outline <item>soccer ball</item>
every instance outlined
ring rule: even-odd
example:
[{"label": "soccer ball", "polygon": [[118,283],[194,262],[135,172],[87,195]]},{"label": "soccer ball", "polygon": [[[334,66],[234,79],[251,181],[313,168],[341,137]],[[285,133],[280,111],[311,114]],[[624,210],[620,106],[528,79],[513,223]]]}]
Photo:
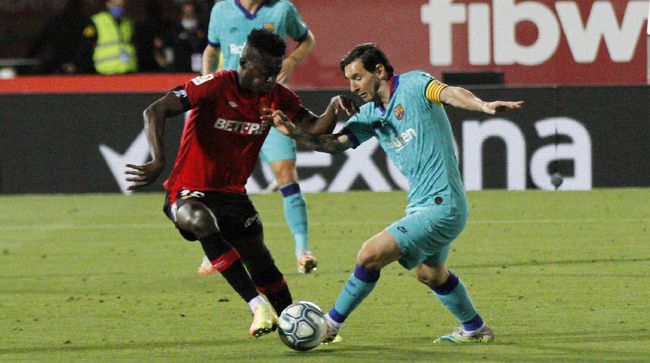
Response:
[{"label": "soccer ball", "polygon": [[305,301],[301,301],[288,306],[283,310],[279,318],[279,327],[278,331],[282,342],[290,348],[300,351],[306,351],[317,347],[325,337],[327,330],[327,323],[324,315],[322,311],[316,304]]}]

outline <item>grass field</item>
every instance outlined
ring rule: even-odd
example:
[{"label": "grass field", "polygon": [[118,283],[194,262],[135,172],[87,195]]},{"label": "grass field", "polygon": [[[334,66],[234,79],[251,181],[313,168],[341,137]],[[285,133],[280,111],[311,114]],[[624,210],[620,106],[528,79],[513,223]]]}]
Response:
[{"label": "grass field", "polygon": [[[208,361],[307,362],[386,362],[409,361],[466,362],[502,361],[541,362],[650,361],[650,189],[620,189],[583,192],[522,192],[488,191],[468,193],[472,208],[469,224],[455,244],[448,263],[466,284],[480,313],[493,327],[497,336],[493,344],[478,346],[433,346],[432,339],[453,329],[457,324],[432,294],[397,264],[387,267],[374,291],[349,319],[341,332],[345,342],[304,353],[294,352],[283,346],[275,334],[258,339],[246,336],[251,319],[248,308],[220,276],[199,276],[194,273],[202,255],[199,244],[184,242],[161,212],[162,194],[132,195],[0,196],[0,362],[147,361],[194,362]],[[404,193],[360,193],[307,195],[310,209],[312,247],[322,266],[315,274],[304,276],[296,274],[292,240],[285,225],[279,195],[256,195],[252,197],[263,218],[268,244],[287,279],[295,299],[311,300],[329,310],[354,264],[356,252],[364,240],[403,215]]]}]

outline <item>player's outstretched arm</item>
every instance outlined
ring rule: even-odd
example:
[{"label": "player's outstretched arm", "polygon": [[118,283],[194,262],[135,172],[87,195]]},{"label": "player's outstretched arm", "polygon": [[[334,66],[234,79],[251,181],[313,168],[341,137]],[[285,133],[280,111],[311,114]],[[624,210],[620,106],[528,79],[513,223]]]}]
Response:
[{"label": "player's outstretched arm", "polygon": [[487,102],[482,100],[466,89],[459,87],[446,86],[440,93],[440,101],[455,107],[466,109],[472,111],[478,111],[490,114],[495,114],[500,111],[511,109],[518,109],[522,107],[524,101],[495,101]]},{"label": "player's outstretched arm", "polygon": [[350,97],[339,95],[332,98],[325,111],[320,116],[316,116],[313,112],[305,108],[296,114],[294,121],[293,119],[294,124],[312,134],[316,135],[327,134],[331,134],[335,127],[338,117],[341,112],[345,112],[348,117],[353,115],[358,112],[358,108],[356,104]]},{"label": "player's outstretched arm", "polygon": [[144,126],[150,148],[152,160],[142,165],[127,164],[127,176],[126,180],[132,183],[126,190],[134,190],[143,187],[152,183],[158,178],[164,169],[165,159],[165,153],[163,141],[163,136],[166,118],[178,115],[184,112],[184,107],[181,101],[171,91],[165,96],[151,104],[143,113],[144,121]]},{"label": "player's outstretched arm", "polygon": [[346,134],[324,134],[318,135],[308,132],[297,126],[290,120],[287,117],[282,111],[267,108],[263,110],[264,114],[261,117],[262,121],[273,124],[276,129],[285,135],[291,137],[312,150],[334,154],[339,153],[353,146],[352,142]]}]

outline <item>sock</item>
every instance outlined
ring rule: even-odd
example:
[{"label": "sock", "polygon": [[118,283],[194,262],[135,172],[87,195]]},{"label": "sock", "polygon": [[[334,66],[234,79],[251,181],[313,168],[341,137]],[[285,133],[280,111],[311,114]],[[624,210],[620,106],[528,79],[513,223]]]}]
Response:
[{"label": "sock", "polygon": [[250,308],[254,313],[255,308],[259,305],[267,304],[267,303],[262,296],[258,295],[257,296],[249,301],[248,302]]},{"label": "sock", "polygon": [[295,250],[296,258],[300,258],[301,252],[308,249],[308,222],[306,202],[300,190],[300,185],[294,182],[280,187],[280,191],[282,192],[285,218],[293,236],[295,243]]},{"label": "sock", "polygon": [[461,280],[451,271],[449,271],[449,277],[443,285],[432,289],[443,304],[459,321],[463,323],[465,330],[476,330],[482,326],[483,322],[480,316],[476,311],[466,290]]},{"label": "sock", "polygon": [[292,303],[292,297],[285,279],[284,279],[283,275],[280,275],[280,279],[273,283],[269,285],[265,286],[257,286],[257,289],[267,297],[270,303],[279,316],[283,310]]},{"label": "sock", "polygon": [[349,277],[344,287],[336,301],[334,308],[328,312],[328,316],[337,323],[342,324],[349,315],[365,298],[371,292],[380,276],[380,271],[371,270],[356,264],[354,273]]},{"label": "sock", "polygon": [[258,295],[258,293],[248,273],[244,267],[237,251],[222,237],[220,233],[215,233],[199,239],[206,255],[214,267],[227,281],[230,285],[247,303]]}]

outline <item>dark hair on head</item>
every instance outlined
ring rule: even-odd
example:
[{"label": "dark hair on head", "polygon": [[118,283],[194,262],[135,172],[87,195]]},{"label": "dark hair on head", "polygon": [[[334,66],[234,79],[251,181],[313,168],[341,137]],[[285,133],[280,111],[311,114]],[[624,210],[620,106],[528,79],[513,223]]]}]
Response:
[{"label": "dark hair on head", "polygon": [[389,74],[392,75],[394,70],[388,59],[381,49],[373,43],[365,43],[358,45],[347,54],[343,58],[340,63],[340,68],[342,72],[344,72],[345,67],[356,59],[360,59],[365,69],[370,72],[374,72],[377,64],[382,64]]},{"label": "dark hair on head", "polygon": [[247,38],[247,46],[255,49],[259,52],[276,57],[281,57],[285,55],[286,49],[286,43],[279,35],[269,30],[260,28],[258,29],[253,29]]}]

